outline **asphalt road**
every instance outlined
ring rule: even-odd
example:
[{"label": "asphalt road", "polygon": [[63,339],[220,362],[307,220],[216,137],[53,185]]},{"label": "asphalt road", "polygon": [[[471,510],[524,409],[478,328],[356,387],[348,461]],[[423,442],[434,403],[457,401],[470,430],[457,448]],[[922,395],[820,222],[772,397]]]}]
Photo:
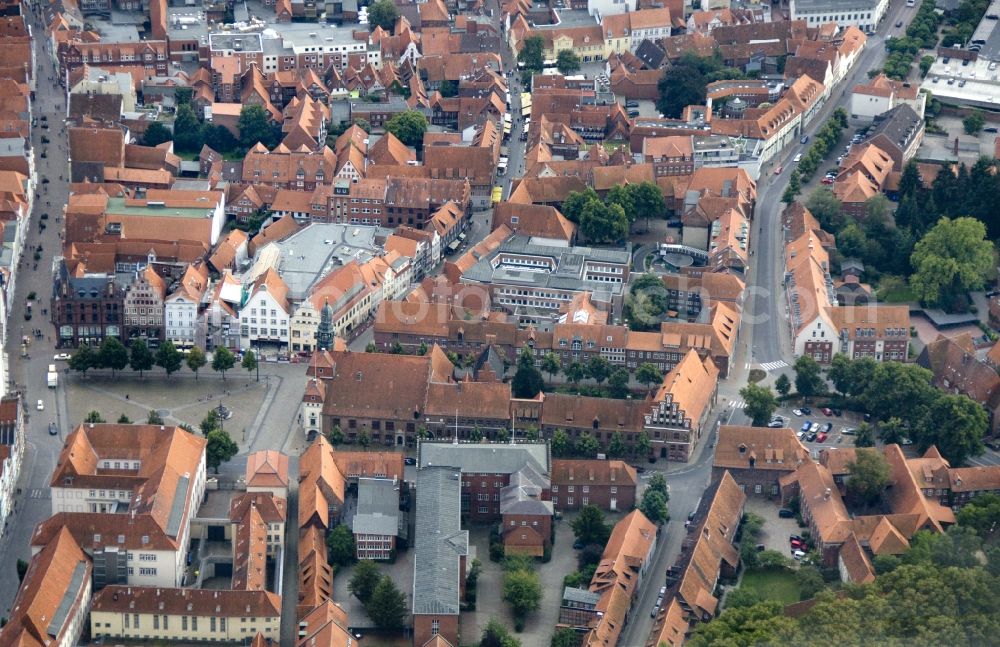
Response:
[{"label": "asphalt road", "polygon": [[[34,38],[37,84],[32,116],[38,120],[38,126],[32,129],[39,198],[35,200],[28,227],[23,258],[9,310],[7,342],[11,388],[21,390],[27,409],[25,418],[27,446],[19,483],[20,493],[16,497],[16,508],[0,541],[0,615],[7,617],[17,589],[15,566],[17,559],[30,559],[29,542],[35,526],[51,514],[51,502],[48,484],[63,439],[70,428],[61,385],[53,391],[47,388],[45,378],[47,367],[53,360],[55,332],[42,310],[49,308],[52,289],[52,262],[60,247],[61,213],[68,194],[67,176],[68,140],[65,125],[65,98],[62,87],[48,78],[56,73],[51,58],[45,51],[45,38]],[[31,291],[37,294],[31,321],[24,319],[26,298]],[[21,358],[20,347],[22,335],[28,335],[31,340],[28,358]],[[45,26],[30,13],[33,34],[45,34]],[[42,245],[42,256],[34,270],[33,251],[38,245]],[[49,436],[48,429],[49,422],[55,422],[61,430],[57,436]],[[36,340],[31,333],[36,328],[42,331],[43,337]],[[36,411],[38,399],[44,401],[44,411]],[[49,218],[42,222],[41,213],[49,213]],[[41,144],[43,134],[51,144]],[[43,232],[38,226],[43,222],[47,225]],[[42,185],[44,177],[50,181]]]},{"label": "asphalt road", "polygon": [[[784,270],[784,236],[781,220],[782,205],[780,201],[794,165],[792,161],[794,155],[807,149],[808,145],[795,144],[784,151],[782,155],[763,169],[758,184],[756,237],[753,246],[755,253],[751,260],[747,297],[743,314],[741,335],[750,347],[743,369],[766,363],[783,362],[792,363],[792,351],[788,316],[782,285]],[[836,108],[842,106],[849,109],[850,91],[855,85],[866,80],[868,71],[880,67],[885,59],[884,38],[887,34],[902,31],[893,27],[898,19],[908,23],[916,10],[905,6],[903,0],[896,0],[890,8],[877,34],[869,38],[866,46],[854,67],[803,133],[812,136],[825,123]],[[779,164],[783,170],[779,175],[774,175],[773,170]]]}]

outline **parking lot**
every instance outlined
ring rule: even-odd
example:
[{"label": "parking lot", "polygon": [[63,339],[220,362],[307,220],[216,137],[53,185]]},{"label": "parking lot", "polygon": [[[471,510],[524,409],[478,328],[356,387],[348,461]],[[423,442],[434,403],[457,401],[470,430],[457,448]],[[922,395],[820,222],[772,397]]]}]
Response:
[{"label": "parking lot", "polygon": [[[840,416],[834,415],[831,409],[831,415],[827,415],[818,407],[805,407],[808,412],[796,406],[792,405],[781,408],[774,413],[784,418],[788,427],[796,431],[804,445],[810,449],[815,457],[822,448],[831,446],[848,447],[854,447],[854,435],[843,433],[844,429],[856,428],[862,421],[862,414],[849,411],[842,411]],[[810,422],[810,429],[816,429],[803,435],[802,431],[806,422]],[[829,424],[829,431],[824,431]],[[825,435],[820,435],[822,431]],[[819,426],[818,430],[815,425]]]},{"label": "parking lot", "polygon": [[779,516],[780,500],[776,499],[770,500],[756,496],[750,496],[747,500],[744,512],[752,512],[765,520],[759,540],[759,543],[764,545],[764,550],[774,550],[786,556],[791,557],[791,550],[789,542],[789,535],[802,535],[804,529],[800,528],[795,518],[783,518]]}]

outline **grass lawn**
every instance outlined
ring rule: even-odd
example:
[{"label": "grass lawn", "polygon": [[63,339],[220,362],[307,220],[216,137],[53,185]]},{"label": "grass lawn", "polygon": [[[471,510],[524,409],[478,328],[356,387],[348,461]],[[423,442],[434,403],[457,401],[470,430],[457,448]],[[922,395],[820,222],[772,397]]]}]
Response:
[{"label": "grass lawn", "polygon": [[896,288],[877,291],[878,299],[887,303],[908,303],[918,301],[918,299],[913,291],[907,286],[901,286]]},{"label": "grass lawn", "polygon": [[800,590],[793,571],[778,569],[763,570],[758,568],[746,572],[743,577],[741,587],[754,590],[764,599],[771,599],[778,600],[785,604],[798,602]]}]

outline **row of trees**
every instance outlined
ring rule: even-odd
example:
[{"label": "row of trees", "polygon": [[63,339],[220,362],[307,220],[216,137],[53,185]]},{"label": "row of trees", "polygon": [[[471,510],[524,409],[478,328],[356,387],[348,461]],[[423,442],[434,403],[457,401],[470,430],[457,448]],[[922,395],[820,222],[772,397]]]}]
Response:
[{"label": "row of trees", "polygon": [[889,53],[881,70],[877,69],[870,70],[868,74],[871,79],[883,71],[888,77],[905,82],[910,72],[913,60],[921,49],[932,49],[936,46],[938,39],[938,28],[941,18],[937,12],[937,7],[934,0],[923,0],[913,19],[907,27],[904,38],[887,38],[886,48]]},{"label": "row of trees", "polygon": [[[200,369],[207,365],[207,357],[202,349],[195,347],[189,350],[186,357],[178,350],[170,340],[164,341],[154,353],[142,339],[133,340],[127,348],[115,337],[106,337],[96,351],[86,344],[81,344],[70,358],[68,364],[70,369],[85,374],[90,369],[111,369],[112,374],[129,367],[143,376],[144,372],[153,369],[155,365],[163,368],[168,377],[173,373],[179,371],[184,363],[197,376]],[[225,373],[236,365],[236,356],[224,346],[214,350],[211,367],[225,378]],[[259,370],[259,364],[256,356],[252,350],[246,350],[240,365],[248,371]]]},{"label": "row of trees", "polygon": [[787,204],[793,202],[801,190],[802,181],[808,182],[828,155],[833,151],[838,144],[841,134],[848,125],[847,114],[843,107],[839,107],[833,113],[831,117],[815,135],[811,146],[790,175],[789,182],[782,197],[782,201]]}]

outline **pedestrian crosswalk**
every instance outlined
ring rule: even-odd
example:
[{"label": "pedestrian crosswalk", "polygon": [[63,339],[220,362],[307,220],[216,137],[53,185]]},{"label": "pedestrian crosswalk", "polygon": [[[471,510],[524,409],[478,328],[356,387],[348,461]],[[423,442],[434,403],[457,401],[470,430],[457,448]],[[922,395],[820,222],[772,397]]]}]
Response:
[{"label": "pedestrian crosswalk", "polygon": [[788,363],[782,360],[774,361],[760,364],[760,367],[769,372],[777,370],[788,366]]},{"label": "pedestrian crosswalk", "polygon": [[732,407],[735,409],[742,409],[746,407],[746,405],[745,401],[741,400],[734,400],[732,403]]},{"label": "pedestrian crosswalk", "polygon": [[36,499],[45,499],[49,498],[47,490],[42,489],[31,489],[28,494],[29,494],[29,498]]}]

